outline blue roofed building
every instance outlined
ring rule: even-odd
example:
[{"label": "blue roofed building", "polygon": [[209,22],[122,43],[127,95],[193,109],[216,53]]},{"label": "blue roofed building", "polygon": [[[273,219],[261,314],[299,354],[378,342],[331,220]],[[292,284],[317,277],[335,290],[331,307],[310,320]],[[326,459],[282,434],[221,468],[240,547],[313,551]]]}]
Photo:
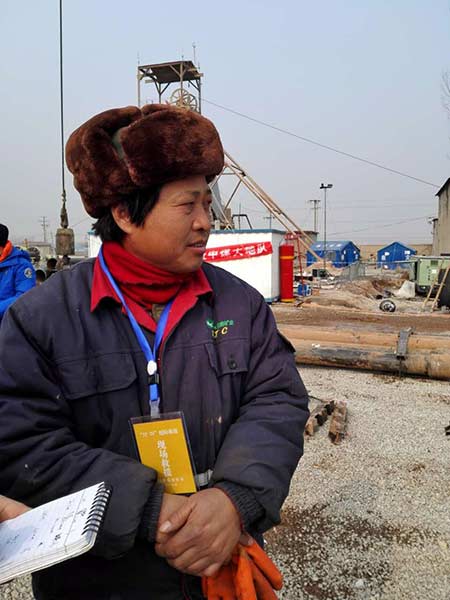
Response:
[{"label": "blue roofed building", "polygon": [[[311,248],[316,254],[322,258],[324,257],[324,250],[326,253],[326,260],[338,268],[342,268],[360,260],[360,250],[352,241],[346,240],[348,241],[327,241],[325,248],[324,247],[324,241],[319,241],[313,244]],[[307,254],[307,266],[312,265],[317,259],[308,249]]]},{"label": "blue roofed building", "polygon": [[404,268],[408,267],[407,262],[410,260],[411,256],[416,254],[416,250],[403,244],[400,242],[393,242],[377,251],[377,266],[380,268],[385,268],[395,270],[397,267]]}]

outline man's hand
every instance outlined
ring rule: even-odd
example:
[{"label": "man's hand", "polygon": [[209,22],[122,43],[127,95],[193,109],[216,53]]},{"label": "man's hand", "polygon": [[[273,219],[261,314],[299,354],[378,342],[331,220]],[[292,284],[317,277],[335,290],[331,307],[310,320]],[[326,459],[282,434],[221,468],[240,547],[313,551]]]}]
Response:
[{"label": "man's hand", "polygon": [[226,494],[219,489],[212,488],[194,494],[188,498],[186,503],[169,518],[159,526],[157,537],[156,552],[167,559],[171,566],[183,572],[199,576],[210,576],[216,573],[229,558],[241,535],[240,518],[233,504]]},{"label": "man's hand", "polygon": [[0,522],[10,519],[14,518],[31,509],[27,506],[21,503],[1,495],[0,496]]},{"label": "man's hand", "polygon": [[[188,500],[188,497],[180,495],[164,493],[158,522],[157,537],[158,542],[161,543],[167,542],[172,535],[176,532],[175,528],[171,533],[160,533],[159,529],[162,524],[170,519],[173,513],[178,513]],[[184,523],[180,523],[180,527],[185,524]]]}]

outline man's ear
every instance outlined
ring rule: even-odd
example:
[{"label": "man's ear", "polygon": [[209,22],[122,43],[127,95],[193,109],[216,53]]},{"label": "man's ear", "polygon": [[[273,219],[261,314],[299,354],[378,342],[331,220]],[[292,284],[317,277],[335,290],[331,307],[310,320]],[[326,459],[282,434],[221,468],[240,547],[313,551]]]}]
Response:
[{"label": "man's ear", "polygon": [[131,221],[129,213],[125,205],[123,204],[118,204],[110,208],[113,219],[118,226],[124,233],[128,234],[131,233],[135,226]]}]

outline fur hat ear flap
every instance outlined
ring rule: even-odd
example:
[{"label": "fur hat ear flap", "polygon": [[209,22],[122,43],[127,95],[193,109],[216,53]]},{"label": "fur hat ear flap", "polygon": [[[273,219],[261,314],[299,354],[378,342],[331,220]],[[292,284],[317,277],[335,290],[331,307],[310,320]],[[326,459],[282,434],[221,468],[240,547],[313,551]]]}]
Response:
[{"label": "fur hat ear flap", "polygon": [[134,107],[107,110],[91,118],[72,133],[66,145],[66,160],[68,168],[74,176],[74,186],[80,193],[87,212],[92,216],[99,216],[114,198],[129,194],[133,191],[135,187],[129,176],[127,168],[111,141],[115,131],[130,124],[141,117],[140,109]]},{"label": "fur hat ear flap", "polygon": [[205,175],[209,181],[222,170],[224,159],[223,150],[217,130],[210,121],[197,113],[167,105],[146,105],[141,110],[135,106],[108,110],[92,118],[71,134],[66,147],[66,159],[69,170],[74,174],[74,186],[79,191],[86,209],[91,216],[99,217],[107,207],[117,204],[120,200],[136,191],[194,175]]}]

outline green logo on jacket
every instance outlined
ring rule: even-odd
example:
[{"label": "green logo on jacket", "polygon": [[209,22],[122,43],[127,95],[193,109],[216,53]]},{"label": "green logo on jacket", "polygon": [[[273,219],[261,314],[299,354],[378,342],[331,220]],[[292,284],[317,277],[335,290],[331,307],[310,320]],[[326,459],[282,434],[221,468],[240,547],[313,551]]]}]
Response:
[{"label": "green logo on jacket", "polygon": [[212,319],[207,319],[206,324],[211,330],[212,338],[216,338],[220,335],[227,335],[229,327],[234,325],[234,320],[225,320],[219,321],[215,323]]}]

